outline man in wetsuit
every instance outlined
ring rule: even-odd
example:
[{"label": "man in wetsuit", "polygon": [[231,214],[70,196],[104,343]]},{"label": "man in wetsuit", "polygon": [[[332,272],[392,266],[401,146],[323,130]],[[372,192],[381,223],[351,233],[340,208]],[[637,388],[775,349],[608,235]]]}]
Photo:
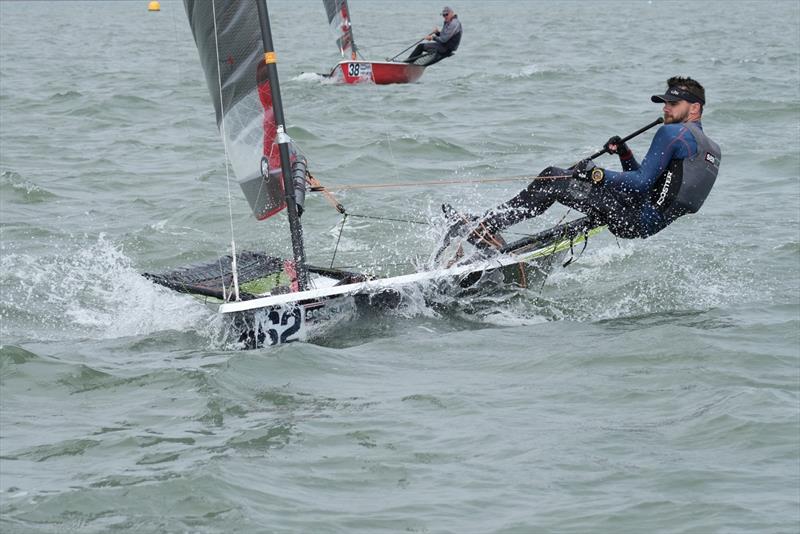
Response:
[{"label": "man in wetsuit", "polygon": [[[584,160],[569,169],[548,167],[522,191],[513,198],[488,212],[481,218],[472,216],[458,217],[452,228],[460,226],[471,233],[468,239],[477,245],[498,247],[503,242],[495,234],[505,228],[541,214],[556,201],[586,214],[596,223],[608,225],[611,232],[621,238],[646,238],[660,231],[680,216],[698,211],[712,188],[719,169],[721,154],[719,146],[703,133],[701,119],[705,98],[704,87],[689,77],[672,77],[667,82],[667,91],[662,95],[653,95],[651,101],[663,104],[664,125],[659,128],[643,161],[639,164],[626,144],[616,135],[605,144],[609,152],[618,154],[623,168],[621,172],[596,167],[591,159]],[[445,213],[452,209],[444,205]]]},{"label": "man in wetsuit", "polygon": [[413,63],[424,56],[426,53],[433,56],[431,61],[424,63],[429,65],[439,61],[453,54],[459,46],[462,33],[462,28],[455,12],[450,7],[446,6],[442,9],[441,15],[444,17],[444,24],[441,30],[434,28],[433,32],[424,37],[428,42],[419,44],[405,61],[407,63]]}]

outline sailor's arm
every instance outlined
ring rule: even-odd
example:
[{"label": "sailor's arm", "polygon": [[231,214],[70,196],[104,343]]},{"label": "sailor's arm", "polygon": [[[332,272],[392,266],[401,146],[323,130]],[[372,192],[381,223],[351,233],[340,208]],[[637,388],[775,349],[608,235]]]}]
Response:
[{"label": "sailor's arm", "polygon": [[608,186],[626,193],[631,193],[643,196],[648,195],[659,176],[663,173],[673,158],[681,157],[678,153],[682,147],[680,131],[685,129],[679,125],[664,125],[657,132],[646,155],[638,168],[621,172],[605,170],[604,183]]}]

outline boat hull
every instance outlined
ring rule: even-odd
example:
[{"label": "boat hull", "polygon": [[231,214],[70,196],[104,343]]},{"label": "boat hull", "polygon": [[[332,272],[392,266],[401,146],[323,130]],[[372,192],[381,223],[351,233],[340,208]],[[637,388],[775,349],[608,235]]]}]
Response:
[{"label": "boat hull", "polygon": [[427,304],[435,306],[444,294],[449,297],[480,294],[510,285],[525,287],[540,283],[551,267],[559,262],[562,255],[568,252],[575,256],[575,247],[602,230],[603,226],[595,226],[586,218],[572,221],[510,243],[497,252],[471,247],[463,237],[452,240],[453,246],[449,248],[445,267],[385,278],[375,278],[357,273],[328,268],[308,266],[311,288],[297,292],[288,262],[262,253],[246,251],[237,254],[240,300],[230,300],[231,295],[223,289],[232,285],[232,258],[227,256],[211,262],[190,266],[159,274],[143,273],[147,278],[158,284],[201,298],[229,320],[230,329],[227,338],[248,348],[254,348],[316,338],[337,325],[357,317],[364,311],[392,309],[398,307],[406,296],[415,301],[421,295]]},{"label": "boat hull", "polygon": [[364,310],[384,310],[399,307],[405,293],[422,295],[427,305],[436,306],[442,295],[461,297],[494,292],[505,287],[515,286],[523,288],[541,284],[553,266],[559,264],[567,253],[574,254],[573,245],[585,242],[588,236],[603,230],[599,227],[543,247],[535,241],[528,243],[525,239],[511,245],[517,249],[499,258],[489,258],[464,265],[457,265],[436,271],[421,272],[416,274],[336,286],[324,289],[299,293],[311,297],[298,300],[292,294],[238,303],[221,304],[219,311],[230,318],[234,325],[233,331],[245,348],[255,348],[295,341],[304,341],[317,337],[322,327],[355,318]]},{"label": "boat hull", "polygon": [[390,84],[412,83],[417,81],[423,74],[425,66],[396,62],[367,61],[359,60],[345,60],[338,63],[328,76],[339,83],[349,84],[372,83],[381,85]]},{"label": "boat hull", "polygon": [[357,319],[362,313],[391,310],[399,306],[405,293],[422,295],[427,306],[436,306],[442,295],[461,297],[486,293],[492,293],[503,287],[515,286],[524,288],[533,283],[540,283],[565,251],[561,250],[557,253],[517,263],[474,270],[460,271],[456,274],[443,272],[441,276],[433,278],[423,278],[418,281],[393,287],[379,286],[371,288],[361,288],[361,292],[328,295],[303,301],[290,302],[247,309],[231,313],[223,312],[229,319],[231,327],[229,341],[240,343],[245,350],[315,339],[342,324]]}]

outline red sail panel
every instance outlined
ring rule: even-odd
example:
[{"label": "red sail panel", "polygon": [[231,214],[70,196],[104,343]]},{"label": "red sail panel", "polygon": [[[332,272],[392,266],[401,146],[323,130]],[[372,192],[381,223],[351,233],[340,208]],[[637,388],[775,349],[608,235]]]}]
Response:
[{"label": "red sail panel", "polygon": [[269,196],[275,200],[260,217],[256,215],[260,220],[265,219],[281,211],[286,205],[283,182],[281,172],[281,166],[279,148],[276,141],[277,131],[270,84],[267,75],[266,64],[262,61],[258,67],[258,95],[263,111],[262,127],[263,131],[263,141],[261,173],[265,178],[265,185],[269,185],[273,188],[277,185],[276,190]]}]

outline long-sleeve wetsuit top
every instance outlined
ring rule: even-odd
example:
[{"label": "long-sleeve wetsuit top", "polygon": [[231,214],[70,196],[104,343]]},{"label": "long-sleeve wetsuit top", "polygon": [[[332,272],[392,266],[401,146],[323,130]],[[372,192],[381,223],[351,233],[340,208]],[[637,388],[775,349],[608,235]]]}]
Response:
[{"label": "long-sleeve wetsuit top", "polygon": [[[604,187],[610,189],[614,195],[627,204],[634,206],[639,210],[640,223],[647,235],[652,235],[664,228],[668,223],[650,199],[651,192],[658,179],[673,159],[689,159],[697,154],[697,143],[691,131],[682,124],[667,124],[660,127],[655,136],[648,151],[640,165],[631,154],[627,159],[621,158],[624,172],[605,170]],[[702,130],[702,126],[699,121],[695,124]]]},{"label": "long-sleeve wetsuit top", "polygon": [[[462,31],[462,27],[456,15],[450,21],[445,23],[442,28],[433,39],[435,41],[442,44],[447,44],[453,36]],[[453,52],[454,48],[447,47]]]}]

